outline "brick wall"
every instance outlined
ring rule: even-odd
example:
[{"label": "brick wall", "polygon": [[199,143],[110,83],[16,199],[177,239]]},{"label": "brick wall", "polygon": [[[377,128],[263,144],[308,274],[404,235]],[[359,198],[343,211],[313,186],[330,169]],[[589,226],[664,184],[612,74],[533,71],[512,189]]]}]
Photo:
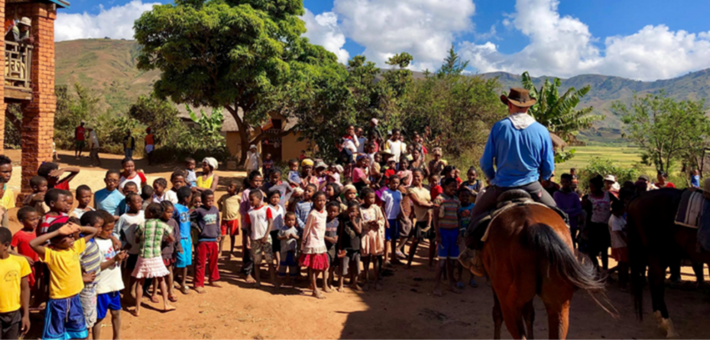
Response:
[{"label": "brick wall", "polygon": [[[0,86],[0,98],[3,98],[0,101],[0,112],[3,112],[0,115],[0,149],[4,149],[4,132],[6,108],[7,106],[4,101],[4,86]],[[6,10],[5,5],[6,0],[0,0],[0,23],[4,23],[5,19],[5,14]],[[5,64],[3,61],[0,65],[0,84],[4,84]],[[0,51],[5,51],[5,44],[4,39],[0,39]]]}]

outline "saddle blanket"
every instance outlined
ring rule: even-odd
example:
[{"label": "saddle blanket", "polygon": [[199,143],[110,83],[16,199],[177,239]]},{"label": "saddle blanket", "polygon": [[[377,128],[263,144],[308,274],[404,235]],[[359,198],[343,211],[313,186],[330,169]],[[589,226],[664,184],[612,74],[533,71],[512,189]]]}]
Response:
[{"label": "saddle blanket", "polygon": [[702,214],[705,201],[702,191],[693,191],[687,190],[682,195],[680,204],[676,215],[675,224],[691,228],[699,228],[701,224]]}]

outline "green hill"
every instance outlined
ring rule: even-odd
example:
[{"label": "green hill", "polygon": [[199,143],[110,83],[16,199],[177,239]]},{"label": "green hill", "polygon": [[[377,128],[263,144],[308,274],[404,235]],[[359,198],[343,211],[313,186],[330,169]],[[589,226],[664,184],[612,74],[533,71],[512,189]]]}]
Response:
[{"label": "green hill", "polygon": [[[159,71],[144,72],[137,70],[135,58],[139,49],[135,41],[102,39],[91,39],[60,42],[56,44],[56,84],[61,85],[71,85],[77,82],[89,88],[102,97],[101,107],[119,114],[125,113],[138,96],[150,93],[153,83],[158,79]],[[610,110],[613,101],[618,100],[627,103],[631,101],[634,91],[641,94],[657,92],[663,88],[671,96],[678,99],[695,99],[708,98],[710,94],[710,68],[672,79],[644,82],[619,77],[598,75],[581,75],[562,80],[563,91],[570,87],[580,88],[591,84],[591,91],[581,102],[582,107],[593,106],[596,114],[602,114],[607,118],[592,129],[582,132],[582,139],[592,141],[607,142],[618,141],[621,134],[619,120]],[[497,77],[501,84],[500,92],[507,91],[508,87],[520,87],[520,76],[504,72],[484,73],[485,78]],[[538,77],[533,79],[539,87],[544,81],[545,77]],[[415,73],[415,78],[423,77],[422,73]]]}]

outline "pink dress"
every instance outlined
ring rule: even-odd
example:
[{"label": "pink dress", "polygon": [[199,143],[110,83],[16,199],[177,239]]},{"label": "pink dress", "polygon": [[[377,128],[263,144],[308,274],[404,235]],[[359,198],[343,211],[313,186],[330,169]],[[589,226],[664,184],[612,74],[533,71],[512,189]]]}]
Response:
[{"label": "pink dress", "polygon": [[327,213],[325,209],[319,211],[312,209],[308,216],[304,227],[302,243],[302,254],[299,260],[302,266],[320,271],[327,270],[329,266],[327,254],[327,249],[324,238],[325,236],[327,220]]},{"label": "pink dress", "polygon": [[[374,204],[367,209],[363,208],[361,209],[361,213],[363,224],[363,232],[361,236],[361,256],[367,256],[374,255],[376,256],[384,254],[385,246],[385,219],[380,207]],[[368,223],[373,221],[377,221],[377,227],[370,227]]]}]

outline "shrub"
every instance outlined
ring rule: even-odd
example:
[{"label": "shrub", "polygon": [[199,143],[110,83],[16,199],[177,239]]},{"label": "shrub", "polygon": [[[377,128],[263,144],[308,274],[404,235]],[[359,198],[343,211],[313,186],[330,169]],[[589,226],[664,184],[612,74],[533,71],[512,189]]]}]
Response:
[{"label": "shrub", "polygon": [[610,174],[615,176],[619,184],[622,185],[626,181],[630,181],[635,182],[640,174],[643,172],[640,164],[636,164],[631,168],[624,168],[614,164],[611,160],[594,157],[588,165],[580,170],[578,175],[579,183],[579,188],[584,192],[588,192],[589,182],[590,179],[598,175],[605,176]]}]

